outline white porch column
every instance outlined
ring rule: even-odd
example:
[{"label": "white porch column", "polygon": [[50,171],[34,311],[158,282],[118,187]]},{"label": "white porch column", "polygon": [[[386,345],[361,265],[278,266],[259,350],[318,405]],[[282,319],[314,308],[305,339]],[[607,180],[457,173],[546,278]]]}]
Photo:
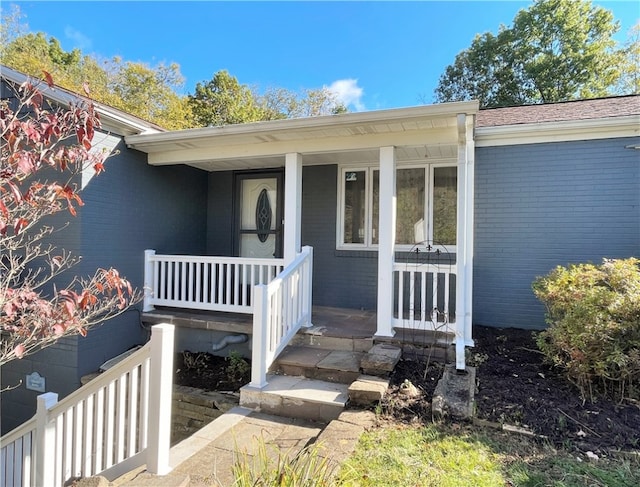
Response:
[{"label": "white porch column", "polygon": [[379,201],[378,276],[377,311],[377,329],[376,336],[390,337],[395,335],[392,327],[393,311],[393,268],[395,256],[396,204],[396,171],[395,146],[380,147]]},{"label": "white porch column", "polygon": [[287,153],[285,159],[285,166],[284,223],[283,254],[285,266],[289,265],[296,257],[301,250],[301,212],[302,190],[302,156],[298,153]]},{"label": "white porch column", "polygon": [[456,369],[465,370],[465,346],[472,346],[473,342],[471,337],[472,317],[473,242],[474,168],[473,117],[465,114],[457,114],[458,131],[457,202],[457,225],[456,288]]}]

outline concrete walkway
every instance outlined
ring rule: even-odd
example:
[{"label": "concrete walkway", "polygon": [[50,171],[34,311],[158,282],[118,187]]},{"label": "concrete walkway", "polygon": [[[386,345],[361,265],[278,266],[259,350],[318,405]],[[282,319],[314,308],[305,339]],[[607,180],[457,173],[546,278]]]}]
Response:
[{"label": "concrete walkway", "polygon": [[351,455],[361,434],[375,424],[375,414],[369,411],[344,411],[337,419],[325,424],[264,414],[237,406],[171,449],[170,458],[172,470],[168,476],[159,477],[147,473],[143,467],[111,482],[110,486],[143,487],[182,487],[233,486],[233,465],[238,457],[245,457],[252,462],[262,440],[270,457],[275,458],[280,454],[292,457],[306,446],[314,443],[318,444],[320,456],[327,459],[332,470],[337,473],[342,462]]}]

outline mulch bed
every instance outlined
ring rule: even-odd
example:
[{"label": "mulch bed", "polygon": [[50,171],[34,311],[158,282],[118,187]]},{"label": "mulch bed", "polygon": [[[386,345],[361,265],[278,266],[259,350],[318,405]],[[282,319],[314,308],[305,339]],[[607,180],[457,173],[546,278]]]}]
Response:
[{"label": "mulch bed", "polygon": [[[205,391],[236,392],[244,385],[250,381],[250,367],[247,372],[243,375],[229,374],[229,367],[231,363],[229,358],[217,356],[204,352],[195,353],[189,352],[183,352],[176,355],[174,359],[174,384],[179,385],[186,386],[200,389]],[[245,359],[248,365],[250,365],[250,360]]]},{"label": "mulch bed", "polygon": [[[593,402],[581,398],[578,389],[543,362],[543,358],[537,348],[531,331],[474,326],[474,338],[476,345],[470,352],[469,361],[477,364],[476,417],[487,422],[518,426],[559,446],[572,447],[582,451],[605,452],[613,450],[640,450],[640,404],[629,401],[621,404],[601,398]],[[432,364],[424,377],[425,365],[423,361],[403,360],[393,373],[391,388],[382,405],[382,409],[396,418],[405,421],[431,421],[430,399],[443,366]],[[409,397],[402,386],[406,378],[422,393],[417,397]]]},{"label": "mulch bed", "polygon": [[[582,451],[605,452],[612,450],[640,450],[640,404],[629,402],[619,404],[602,398],[592,402],[581,397],[577,388],[544,363],[530,331],[511,328],[503,329],[479,326],[474,326],[475,347],[470,350],[469,363],[477,365],[476,417],[486,422],[518,426],[559,446],[570,446]],[[380,408],[390,419],[406,422],[431,421],[431,397],[442,372],[442,364],[431,363],[427,369],[425,359],[401,360],[392,375],[390,387]],[[176,354],[175,383],[205,390],[236,391],[250,380],[249,371],[242,377],[231,378],[228,373],[229,359],[205,353],[196,354],[197,368],[192,362],[185,364],[185,354]],[[412,396],[409,382],[417,388],[418,394]]]}]

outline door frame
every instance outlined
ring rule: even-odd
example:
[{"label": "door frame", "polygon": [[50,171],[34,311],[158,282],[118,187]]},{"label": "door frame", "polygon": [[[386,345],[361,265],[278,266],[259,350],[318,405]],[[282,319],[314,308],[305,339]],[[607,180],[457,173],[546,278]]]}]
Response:
[{"label": "door frame", "polygon": [[242,232],[240,223],[241,213],[241,189],[242,181],[248,179],[261,179],[272,178],[276,179],[276,212],[275,216],[276,222],[274,234],[276,239],[275,244],[275,253],[274,258],[282,258],[283,254],[283,241],[284,227],[283,223],[284,215],[284,168],[275,168],[256,171],[236,171],[233,175],[233,204],[232,241],[234,256],[240,256],[240,236]]}]

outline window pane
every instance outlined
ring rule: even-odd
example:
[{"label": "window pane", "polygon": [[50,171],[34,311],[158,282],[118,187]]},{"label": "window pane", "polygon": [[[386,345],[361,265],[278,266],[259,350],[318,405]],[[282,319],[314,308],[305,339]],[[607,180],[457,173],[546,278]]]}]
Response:
[{"label": "window pane", "polygon": [[[413,244],[424,239],[425,170],[421,168],[415,169],[398,169],[396,179],[397,212],[396,221],[396,244]],[[372,243],[378,244],[379,195],[379,170],[373,170],[373,228]]]},{"label": "window pane", "polygon": [[402,169],[397,171],[397,211],[396,244],[412,244],[420,242],[425,239],[424,232],[424,219],[425,213],[424,209],[425,197],[425,171],[422,167],[415,169]]},{"label": "window pane", "polygon": [[347,171],[344,176],[345,199],[344,218],[344,243],[365,243],[365,216],[366,188],[365,183],[366,175],[365,171]]},{"label": "window pane", "polygon": [[434,172],[433,209],[433,240],[434,244],[448,245],[456,245],[456,229],[457,217],[456,213],[457,199],[457,167],[435,167]]}]

